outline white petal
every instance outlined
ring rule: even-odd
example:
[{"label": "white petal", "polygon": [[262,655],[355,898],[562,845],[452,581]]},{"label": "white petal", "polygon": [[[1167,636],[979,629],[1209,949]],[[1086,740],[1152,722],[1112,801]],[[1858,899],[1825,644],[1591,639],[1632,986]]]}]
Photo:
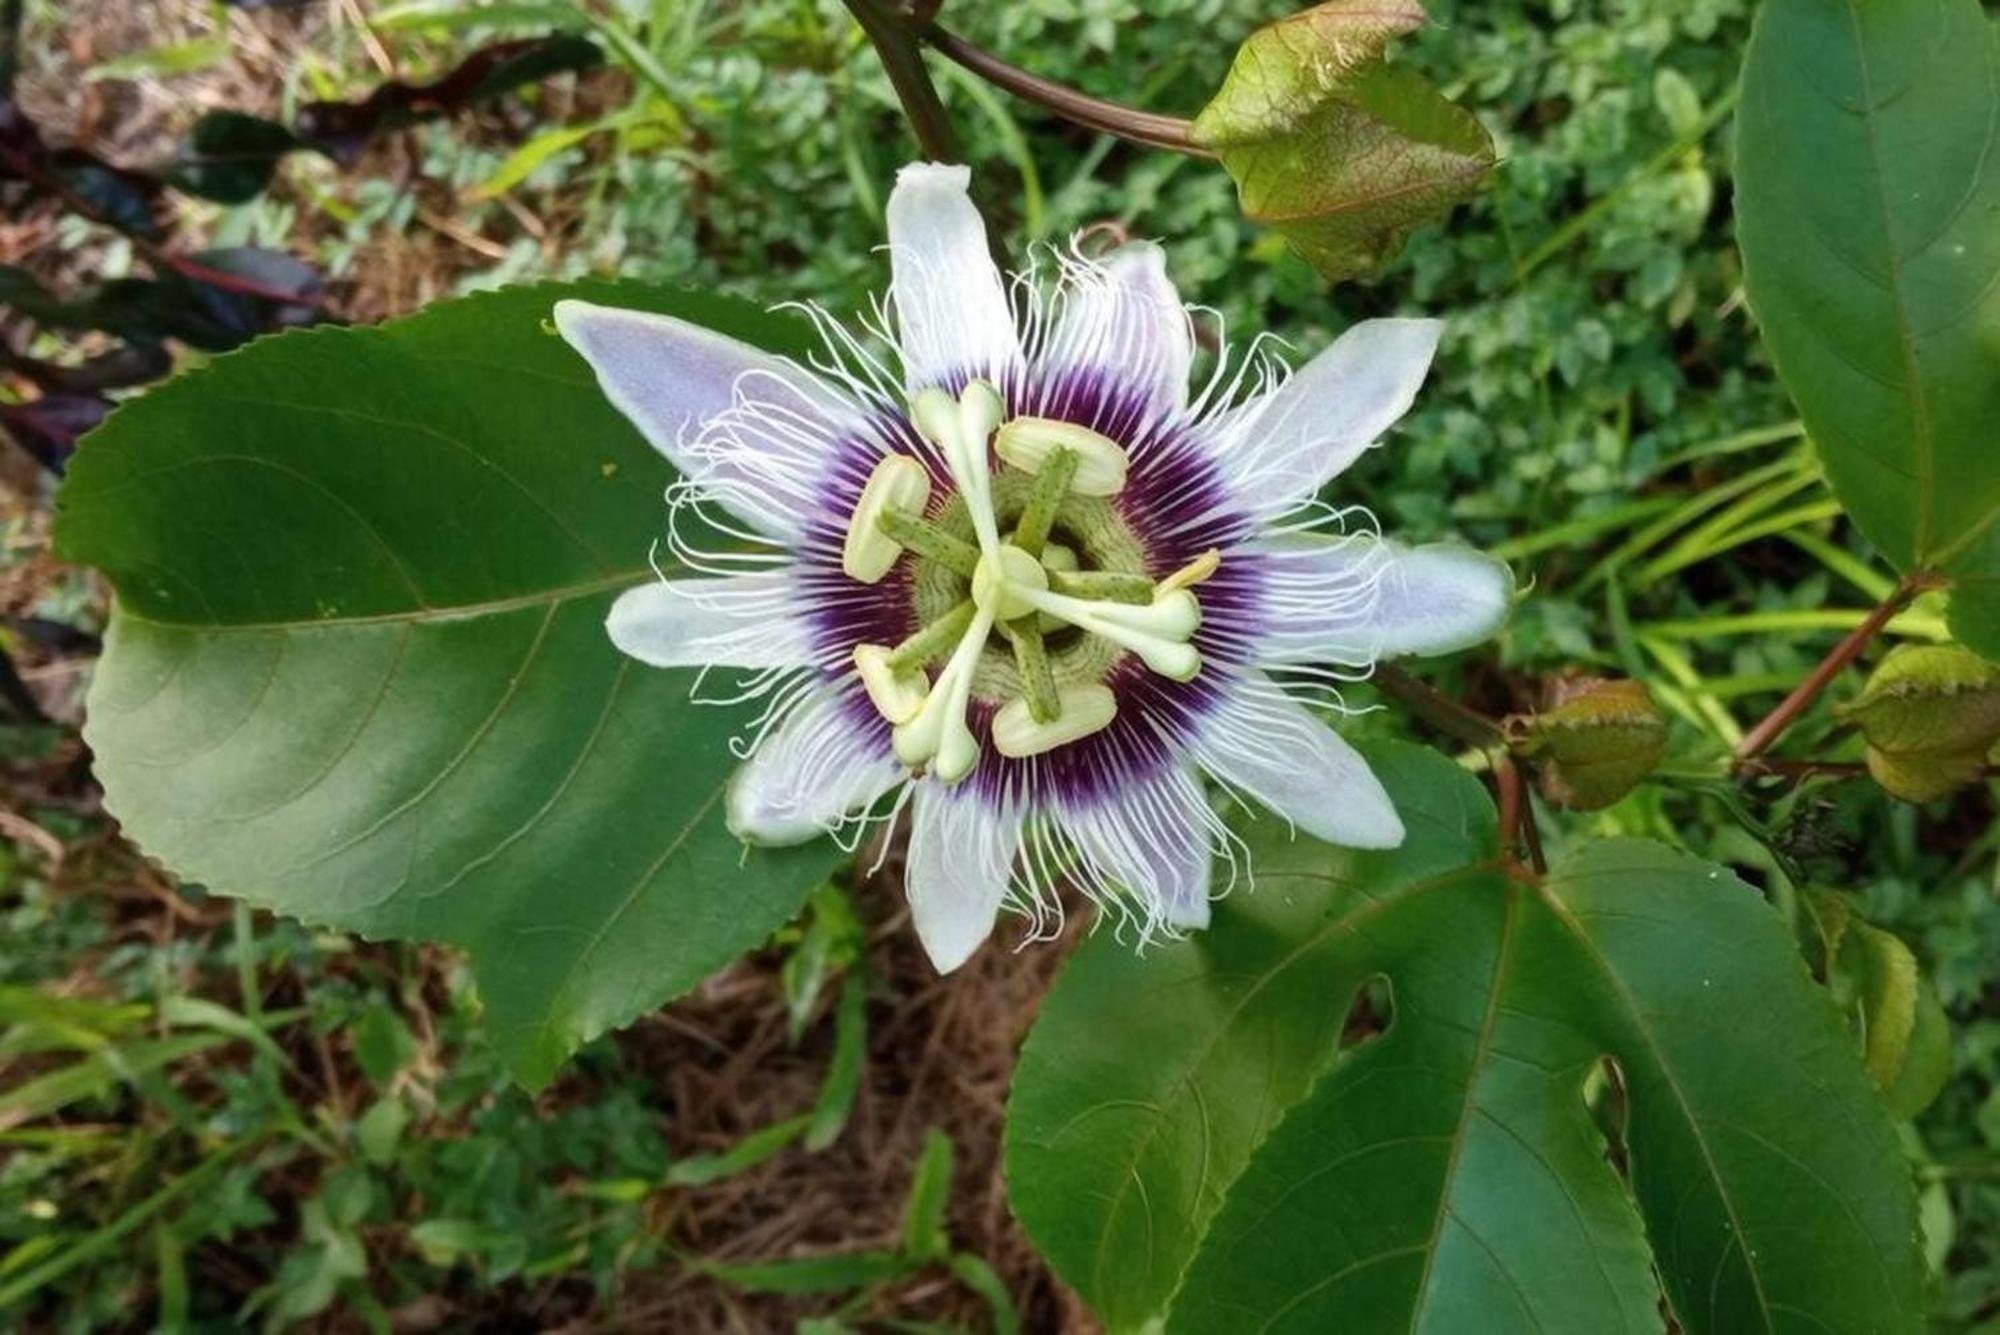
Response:
[{"label": "white petal", "polygon": [[1214,440],[1218,462],[1239,503],[1252,514],[1267,516],[1285,512],[1306,502],[1408,412],[1428,371],[1443,327],[1437,320],[1381,319],[1358,323],[1276,389],[1231,411],[1217,425]]},{"label": "white petal", "polygon": [[1135,242],[1120,247],[1099,262],[1066,261],[1059,308],[1046,343],[1036,351],[1036,364],[1043,377],[1073,369],[1101,369],[1141,388],[1149,414],[1177,412],[1187,403],[1193,348],[1192,323],[1167,273],[1163,249],[1151,242]]},{"label": "white petal", "polygon": [[1239,789],[1314,838],[1357,848],[1393,848],[1402,843],[1405,830],[1387,793],[1363,759],[1346,741],[1259,673],[1228,692],[1219,707],[1202,721],[1191,750],[1198,763],[1225,783]]},{"label": "white petal", "polygon": [[1257,543],[1268,595],[1250,648],[1261,661],[1366,664],[1385,656],[1446,654],[1482,641],[1497,631],[1510,609],[1514,583],[1506,565],[1462,544],[1446,543],[1412,547],[1364,536],[1342,538],[1300,533]]},{"label": "white petal", "polygon": [[947,786],[930,780],[917,783],[913,796],[912,830],[905,876],[906,893],[919,939],[939,973],[953,972],[991,933],[1008,885],[1021,834],[1018,817],[993,808],[967,785]]},{"label": "white petal", "polygon": [[617,649],[652,666],[667,668],[712,666],[757,669],[806,666],[814,660],[810,632],[795,603],[798,576],[791,568],[713,578],[694,577],[657,581],[628,590],[615,601],[605,625]]},{"label": "white petal", "polygon": [[1081,804],[1063,804],[1059,818],[1085,862],[1084,883],[1102,898],[1115,886],[1136,901],[1146,915],[1145,930],[1159,923],[1178,929],[1203,928],[1209,923],[1214,818],[1198,780],[1189,771],[1176,770],[1120,791],[1116,796]]},{"label": "white petal", "polygon": [[893,275],[892,294],[906,387],[911,392],[943,383],[955,372],[998,382],[1020,361],[1019,339],[1003,281],[990,255],[984,222],[968,196],[970,173],[967,167],[916,162],[900,170],[887,207],[887,227]]},{"label": "white petal", "polygon": [[[571,300],[557,302],[553,315],[560,333],[591,365],[606,396],[674,466],[678,472],[767,535],[784,541],[797,535],[802,507],[838,439],[865,436],[859,411],[840,393],[795,363],[709,329],[668,316]],[[807,479],[806,486],[782,484],[798,474]]]},{"label": "white petal", "polygon": [[866,727],[860,714],[836,690],[828,689],[807,699],[767,736],[732,781],[727,797],[727,817],[730,830],[749,842],[777,845],[799,843],[835,829],[847,819],[864,813],[907,776],[890,753],[886,730]]}]

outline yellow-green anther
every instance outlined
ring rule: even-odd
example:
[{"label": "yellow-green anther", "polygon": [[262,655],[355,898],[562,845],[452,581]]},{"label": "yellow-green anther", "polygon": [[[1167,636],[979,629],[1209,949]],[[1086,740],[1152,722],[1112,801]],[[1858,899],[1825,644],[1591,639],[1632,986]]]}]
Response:
[{"label": "yellow-green anther", "polygon": [[1076,473],[1080,460],[1075,451],[1065,447],[1059,447],[1046,458],[1037,474],[1030,495],[1015,528],[1013,544],[1033,556],[1040,556],[1062,501]]},{"label": "yellow-green anther", "polygon": [[932,624],[921,629],[898,645],[892,652],[889,661],[890,668],[898,673],[923,669],[936,659],[949,653],[960,641],[976,613],[975,605],[969,600],[958,604]]},{"label": "yellow-green anther", "polygon": [[1150,604],[1144,608],[1113,604],[1105,609],[1105,615],[1111,620],[1173,638],[1187,638],[1201,623],[1200,605],[1192,594],[1183,589],[1155,595]]},{"label": "yellow-green anther", "polygon": [[1125,485],[1128,462],[1124,449],[1106,435],[1076,424],[1046,418],[1016,417],[1001,425],[993,447],[1002,460],[1024,471],[1038,474],[1057,449],[1069,449],[1078,456],[1077,471],[1068,488],[1082,496],[1110,496],[1118,493]]},{"label": "yellow-green anther", "polygon": [[1221,564],[1221,554],[1219,549],[1211,548],[1161,580],[1156,587],[1161,594],[1187,589],[1208,579],[1218,570]]},{"label": "yellow-green anther", "polygon": [[921,514],[928,501],[931,486],[929,473],[918,461],[906,455],[894,454],[882,458],[873,469],[853,510],[843,544],[842,569],[851,578],[870,585],[886,577],[903,551],[902,545],[883,531],[879,522],[885,513]]},{"label": "yellow-green anther", "polygon": [[973,574],[979,559],[978,549],[925,520],[897,510],[884,510],[878,518],[877,525],[883,534],[907,549],[934,560],[968,579]]},{"label": "yellow-green anther", "polygon": [[861,644],[853,652],[853,662],[871,702],[884,719],[893,725],[907,722],[921,710],[929,690],[929,681],[920,668],[898,669],[893,664],[894,651],[883,645]]},{"label": "yellow-green anther", "polygon": [[934,386],[919,391],[912,399],[910,405],[910,421],[923,438],[943,447],[957,436],[958,402],[949,392]]},{"label": "yellow-green anther", "polygon": [[1154,583],[1143,575],[1111,571],[1072,572],[1052,572],[1049,583],[1056,591],[1080,599],[1146,606],[1154,600],[1156,589]]},{"label": "yellow-green anther", "polygon": [[1117,712],[1116,699],[1111,689],[1096,683],[1062,687],[1058,693],[1059,710],[1052,720],[1036,719],[1027,700],[1012,701],[995,714],[992,725],[992,739],[997,752],[1014,759],[1040,754],[1099,732],[1113,721]]},{"label": "yellow-green anther", "polygon": [[1003,625],[1013,647],[1016,664],[1023,684],[1023,698],[1032,717],[1039,723],[1053,723],[1060,711],[1058,690],[1037,617],[1031,616]]},{"label": "yellow-green anther", "polygon": [[898,758],[913,769],[928,764],[933,775],[946,784],[959,782],[976,767],[979,747],[965,720],[972,680],[981,650],[994,623],[991,611],[982,609],[974,615],[916,715],[893,729],[891,742]]},{"label": "yellow-green anther", "polygon": [[970,513],[982,552],[991,554],[1000,544],[992,503],[988,441],[1005,412],[998,390],[986,381],[972,380],[956,399],[936,386],[919,391],[910,402],[910,421],[918,432],[937,447]]},{"label": "yellow-green anther", "polygon": [[1088,601],[1051,591],[1024,593],[1024,599],[1040,611],[1048,612],[1081,629],[1109,640],[1136,654],[1152,671],[1176,680],[1189,680],[1199,673],[1202,662],[1198,651],[1186,641],[1200,623],[1200,609],[1192,595],[1183,590],[1158,596],[1147,606]]},{"label": "yellow-green anther", "polygon": [[984,447],[1005,416],[1004,402],[997,388],[985,379],[973,379],[965,387],[958,398],[961,426],[967,440],[980,446],[976,460],[983,466],[986,462]]}]

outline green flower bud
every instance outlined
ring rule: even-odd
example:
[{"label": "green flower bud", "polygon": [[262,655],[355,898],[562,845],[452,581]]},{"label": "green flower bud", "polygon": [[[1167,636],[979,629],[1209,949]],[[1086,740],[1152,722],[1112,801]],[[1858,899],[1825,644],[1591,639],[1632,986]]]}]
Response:
[{"label": "green flower bud", "polygon": [[1388,61],[1389,45],[1424,25],[1426,15],[1417,0],[1326,0],[1261,27],[1246,39],[1220,88],[1190,126],[1193,143],[1213,153],[1237,185],[1244,214],[1274,227],[1300,256],[1335,282],[1378,269],[1395,254],[1408,232],[1474,194],[1496,161],[1496,146],[1477,118],[1432,87],[1413,66]]},{"label": "green flower bud", "polygon": [[1548,709],[1532,716],[1509,720],[1509,744],[1518,754],[1535,762],[1540,790],[1553,805],[1581,811],[1600,810],[1624,797],[1659,764],[1666,746],[1666,723],[1645,687],[1641,682],[1584,677],[1556,683]]},{"label": "green flower bud", "polygon": [[1836,715],[1856,725],[1868,743],[1866,757],[1871,775],[1890,794],[1915,802],[1931,801],[1979,778],[2000,736],[2000,670],[1959,645],[1900,645],[1881,660],[1858,698],[1836,709]]}]

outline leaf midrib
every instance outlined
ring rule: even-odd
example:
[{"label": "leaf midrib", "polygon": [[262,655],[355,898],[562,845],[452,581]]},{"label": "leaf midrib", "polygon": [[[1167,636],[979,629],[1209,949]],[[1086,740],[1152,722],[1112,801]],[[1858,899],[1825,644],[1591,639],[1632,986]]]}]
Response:
[{"label": "leaf midrib", "polygon": [[635,585],[658,576],[651,567],[639,567],[589,580],[508,597],[453,605],[432,605],[389,612],[356,616],[333,616],[250,622],[176,621],[140,613],[121,601],[117,610],[122,618],[162,629],[209,634],[266,633],[329,628],[358,627],[456,621],[531,609]]},{"label": "leaf midrib", "polygon": [[1544,882],[1537,886],[1541,900],[1618,997],[1632,1025],[1645,1044],[1683,1116],[1731,1228],[1736,1250],[1741,1253],[1766,1335],[1775,1335],[1777,1329],[1773,1309],[1734,1199],[1719,1168],[1701,1121],[1697,1118],[1673,1065],[1669,1061],[1638,1001],[1579,918]]},{"label": "leaf midrib", "polygon": [[1435,1262],[1447,1218],[1456,1174],[1476,1106],[1479,1082],[1490,1053],[1500,1007],[1500,999],[1506,988],[1515,927],[1520,908],[1521,892],[1510,884],[1506,898],[1505,911],[1495,955],[1485,1013],[1468,1068],[1465,1095],[1450,1142],[1439,1191],[1436,1211],[1423,1254],[1423,1260],[1408,1328],[1409,1335],[1417,1335],[1428,1301]]}]

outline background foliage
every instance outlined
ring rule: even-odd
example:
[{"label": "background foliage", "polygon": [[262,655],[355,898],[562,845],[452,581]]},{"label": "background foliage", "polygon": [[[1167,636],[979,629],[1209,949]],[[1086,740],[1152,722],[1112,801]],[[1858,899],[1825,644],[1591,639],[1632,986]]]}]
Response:
[{"label": "background foliage", "polygon": [[[1405,430],[1348,476],[1385,524],[1421,538],[1456,532],[1510,557],[1536,588],[1490,666],[1448,682],[1495,713],[1531,705],[1529,680],[1579,666],[1646,676],[1673,715],[1668,778],[1570,829],[1652,835],[1734,867],[1797,915],[1825,888],[1910,943],[1954,1021],[1953,1080],[1912,1130],[1941,1329],[1978,1330],[2000,1312],[2000,980],[1990,792],[1919,810],[1856,782],[1746,795],[1696,777],[1695,757],[1734,737],[1890,587],[1891,575],[1839,517],[1742,307],[1726,140],[1749,0],[1441,0],[1405,55],[1481,117],[1503,161],[1488,195],[1417,238],[1381,281],[1335,292],[1238,214],[1228,177],[1200,163],[1128,149],[1055,125],[941,68],[943,87],[1015,250],[1104,220],[1171,241],[1173,276],[1239,334],[1270,327],[1310,351],[1352,319],[1407,308],[1451,317],[1438,371]],[[379,949],[242,914],[158,883],[109,840],[60,726],[8,731],[10,814],[0,1091],[0,1300],[51,1326],[113,1326],[157,1305],[163,1324],[379,1316],[435,1299],[445,1320],[510,1309],[654,1311],[686,1295],[645,1285],[658,1272],[764,1314],[932,1318],[1005,1326],[982,1260],[953,1251],[924,1220],[938,1171],[917,1126],[883,1139],[898,1181],[919,1186],[907,1225],[898,1188],[878,1241],[842,1217],[820,1243],[881,1245],[814,1272],[745,1266],[814,1235],[761,1239],[702,1219],[718,1188],[804,1173],[871,1085],[921,1082],[886,1035],[934,1014],[909,961],[864,980],[866,942],[893,934],[896,906],[877,889],[832,894],[750,972],[772,1012],[765,1078],[804,1098],[768,1127],[699,1125],[699,1100],[658,1080],[645,1034],[602,1043],[540,1104],[505,1086],[456,967],[422,951]],[[335,304],[361,318],[404,310],[438,293],[536,277],[615,273],[854,310],[878,282],[882,192],[909,148],[885,82],[838,4],[784,0],[506,6],[508,25],[425,17],[439,6],[374,6],[372,28],[265,11],[218,17],[193,5],[182,29],[121,34],[94,57],[107,97],[141,76],[183,95],[256,72],[285,102],[365,94],[386,55],[402,73],[445,70],[468,43],[563,26],[604,43],[615,68],[532,95],[527,112],[414,128],[346,171],[295,154],[266,196],[192,217],[211,244],[282,247],[329,273]],[[1231,0],[1030,0],[946,11],[968,39],[1097,93],[1188,115],[1216,85],[1239,38],[1286,7]],[[9,635],[57,718],[73,716],[76,656],[103,624],[96,590],[40,558],[41,522],[30,506],[10,518]],[[1031,1327],[1067,1310],[961,1169],[948,1228],[997,1266]],[[29,93],[60,103],[75,41],[100,17],[90,5],[30,5]],[[1925,599],[1891,625],[1892,639],[1941,635],[1940,608]],[[32,267],[49,239],[29,223],[0,235]],[[1363,725],[1386,736],[1423,732],[1393,708]],[[67,354],[47,331],[31,330],[35,355]],[[88,236],[109,273],[130,257]],[[736,1299],[772,1287],[826,1296]],[[787,1051],[788,1002],[805,1037]],[[946,985],[993,989],[992,972]],[[1822,710],[1801,737],[1830,735]]]}]

